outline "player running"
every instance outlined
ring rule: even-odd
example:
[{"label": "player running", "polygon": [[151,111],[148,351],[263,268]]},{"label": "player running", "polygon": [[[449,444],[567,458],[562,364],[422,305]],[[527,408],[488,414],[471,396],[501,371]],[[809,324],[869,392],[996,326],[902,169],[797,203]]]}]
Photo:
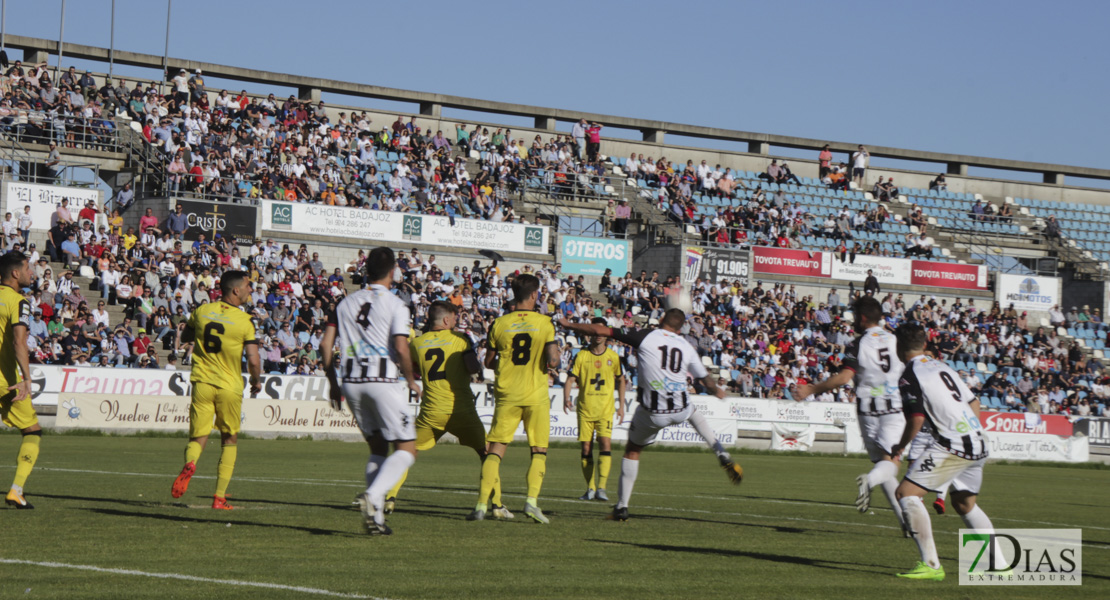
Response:
[{"label": "player running", "polygon": [[251,287],[248,273],[241,271],[228,271],[220,278],[221,300],[198,307],[191,316],[182,335],[182,342],[195,342],[191,374],[190,439],[185,450],[185,465],[173,484],[171,494],[175,499],[184,495],[213,426],[213,418],[221,436],[222,449],[217,472],[217,483],[212,509],[227,510],[234,508],[226,502],[226,491],[234,470],[237,454],[237,435],[240,426],[243,385],[241,370],[242,356],[246,353],[249,375],[250,392],[252,397],[261,391],[261,362],[253,324],[249,315],[239,307],[251,304]]},{"label": "player running", "polygon": [[[393,251],[385,246],[370,250],[365,264],[366,278],[370,286],[344,298],[329,317],[320,347],[330,386],[330,397],[333,407],[338,409],[344,397],[371,451],[365,470],[366,490],[358,499],[369,534],[391,535],[392,531],[385,523],[384,506],[386,493],[396,485],[415,462],[416,434],[408,400],[409,391],[420,393],[420,386],[415,382],[409,342],[410,314],[406,305],[390,291],[396,260]],[[340,350],[338,356],[333,352],[337,339]],[[391,442],[395,452],[388,453]],[[407,385],[398,379],[402,375]]]},{"label": "player running", "polygon": [[21,430],[22,439],[18,454],[14,480],[6,497],[6,504],[19,509],[34,509],[23,494],[23,487],[31,472],[39,454],[42,430],[31,402],[31,374],[29,364],[29,348],[27,344],[31,319],[31,305],[18,291],[30,286],[33,279],[26,255],[21,252],[9,252],[0,257],[0,390],[4,391],[0,399],[0,417],[5,425]]},{"label": "player running", "polygon": [[[486,453],[485,429],[475,407],[475,400],[470,386],[471,376],[481,373],[481,367],[469,336],[453,330],[457,323],[457,308],[446,301],[435,301],[428,308],[426,332],[410,343],[410,353],[422,380],[421,407],[415,423],[417,452],[430,450],[446,432],[458,437],[459,444],[473,448],[483,460]],[[492,515],[500,520],[513,518],[512,513],[501,504],[501,485],[495,485],[492,494]],[[387,515],[393,511],[397,495],[407,476],[407,471],[387,495],[384,510]]]},{"label": "player running", "polygon": [[895,336],[882,327],[883,314],[880,303],[869,295],[858,300],[853,308],[855,314],[854,327],[859,336],[846,349],[841,371],[822,382],[794,387],[793,396],[796,401],[843,387],[854,379],[857,409],[865,447],[874,466],[870,472],[857,477],[858,491],[856,506],[861,513],[866,513],[870,506],[871,488],[881,486],[906,536],[908,531],[895,495],[899,460],[891,451],[906,424],[897,385],[905,365],[898,359]]},{"label": "player running", "polygon": [[519,424],[523,423],[532,454],[527,476],[528,490],[524,513],[538,523],[548,524],[549,520],[538,506],[537,501],[545,472],[550,429],[550,398],[547,372],[559,364],[559,351],[554,342],[554,327],[550,318],[535,311],[540,282],[534,275],[522,274],[512,281],[514,300],[513,310],[494,320],[488,334],[489,350],[485,358],[485,368],[494,368],[496,373],[494,389],[495,407],[491,427],[487,437],[489,448],[482,466],[478,504],[467,520],[482,520],[491,494],[500,483],[499,474],[501,462]]},{"label": "player running", "polygon": [[[987,444],[978,418],[979,402],[958,375],[943,362],[924,355],[927,334],[921,325],[906,323],[896,331],[898,354],[907,365],[899,383],[907,421],[900,440],[890,451],[897,457],[927,424],[934,441],[909,467],[896,493],[922,557],[913,570],[897,576],[911,579],[944,580],[945,572],[939,561],[933,537],[930,517],[922,501],[928,491],[937,492],[951,485],[952,505],[963,520],[967,528],[993,534],[993,526],[989,518],[976,504],[978,492],[982,484],[983,468],[988,456]],[[996,552],[991,564],[1006,565],[997,544],[991,544]]]},{"label": "player running", "polygon": [[[608,347],[608,338],[603,335],[593,335],[589,348],[578,352],[564,387],[564,414],[572,408],[571,393],[574,383],[578,383],[580,389],[575,406],[582,452],[581,465],[588,490],[579,500],[596,500],[608,501],[606,487],[611,467],[611,444],[614,410],[614,388],[618,396],[616,407],[617,423],[623,422],[625,401],[625,382],[619,355]],[[596,485],[594,463],[592,453],[592,441],[596,430],[599,449]],[[604,325],[606,321],[602,318],[593,318],[592,323]]]},{"label": "player running", "polygon": [[738,484],[742,481],[742,468],[732,461],[729,454],[720,443],[706,420],[689,401],[686,382],[690,376],[700,380],[709,392],[719,398],[725,398],[725,390],[717,387],[700,360],[697,352],[680,333],[685,323],[685,315],[680,309],[670,309],[665,312],[658,329],[614,329],[601,324],[580,324],[561,319],[558,324],[567,329],[591,335],[608,337],[635,348],[639,371],[637,381],[637,407],[628,431],[628,441],[622,462],[617,502],[612,515],[613,520],[625,521],[629,518],[628,505],[638,473],[640,456],[644,448],[654,443],[657,433],[665,427],[688,421],[716,454],[720,464],[732,482]]}]

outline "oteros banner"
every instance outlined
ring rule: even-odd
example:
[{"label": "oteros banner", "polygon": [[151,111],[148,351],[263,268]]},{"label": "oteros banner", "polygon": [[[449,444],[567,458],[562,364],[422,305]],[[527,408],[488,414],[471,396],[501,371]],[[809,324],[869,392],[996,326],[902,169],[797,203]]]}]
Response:
[{"label": "oteros banner", "polygon": [[630,241],[625,240],[571,236],[561,236],[560,259],[563,274],[603,276],[606,269],[610,269],[614,277],[623,277],[630,267],[631,251]]},{"label": "oteros banner", "polygon": [[421,244],[537,254],[548,254],[551,228],[545,226],[458,218],[452,220],[446,217],[401,213],[315,204],[262,201],[262,229],[268,231],[287,231],[299,234],[351,239],[372,242],[410,245]]}]

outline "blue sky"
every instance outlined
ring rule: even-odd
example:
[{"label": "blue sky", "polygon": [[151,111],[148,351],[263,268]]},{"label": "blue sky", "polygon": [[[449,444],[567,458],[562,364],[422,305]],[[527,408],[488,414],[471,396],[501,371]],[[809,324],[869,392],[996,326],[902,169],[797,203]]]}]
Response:
[{"label": "blue sky", "polygon": [[[743,130],[964,154],[1105,168],[1101,141],[1110,137],[1110,119],[1105,118],[1110,44],[1103,28],[1110,19],[1110,3],[1100,2],[820,2],[655,2],[513,2],[490,0],[478,3],[450,1],[390,2],[177,0],[174,4],[169,55],[204,61],[447,94]],[[165,0],[117,0],[116,47],[161,55],[165,29]],[[61,0],[8,0],[6,26],[9,33],[57,39]],[[110,0],[69,0],[65,41],[108,46]]]}]

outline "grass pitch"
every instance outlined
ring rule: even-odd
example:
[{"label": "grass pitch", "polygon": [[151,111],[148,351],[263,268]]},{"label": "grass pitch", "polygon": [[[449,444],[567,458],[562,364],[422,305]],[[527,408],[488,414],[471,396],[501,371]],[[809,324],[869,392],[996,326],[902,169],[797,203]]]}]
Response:
[{"label": "grass pitch", "polygon": [[[513,522],[465,522],[475,502],[479,463],[470,449],[447,444],[420,455],[389,521],[395,536],[367,537],[351,500],[362,487],[365,444],[293,440],[243,440],[229,494],[238,511],[210,511],[219,444],[212,438],[187,495],[174,502],[168,490],[182,463],[184,438],[45,436],[39,462],[26,490],[37,510],[0,512],[0,561],[27,560],[37,564],[0,563],[0,598],[323,598],[333,596],[408,599],[443,598],[939,598],[1110,597],[1110,470],[1004,465],[988,465],[981,504],[998,527],[1083,527],[1084,585],[1080,588],[960,587],[956,580],[958,516],[933,517],[939,552],[950,578],[943,582],[907,582],[892,575],[917,561],[916,546],[902,536],[880,493],[872,515],[854,511],[855,476],[870,468],[865,458],[738,454],[746,475],[742,487],[731,486],[710,454],[650,449],[645,453],[627,524],[608,521],[609,503],[577,501],[584,488],[576,449],[552,448],[540,505],[553,520],[549,527],[531,523],[522,513],[528,452],[523,444],[511,446],[501,469],[507,505],[518,516]],[[0,457],[14,457],[20,438],[0,435]],[[620,458],[615,455],[609,490],[615,499]],[[0,463],[0,483],[6,486],[15,465]]]}]

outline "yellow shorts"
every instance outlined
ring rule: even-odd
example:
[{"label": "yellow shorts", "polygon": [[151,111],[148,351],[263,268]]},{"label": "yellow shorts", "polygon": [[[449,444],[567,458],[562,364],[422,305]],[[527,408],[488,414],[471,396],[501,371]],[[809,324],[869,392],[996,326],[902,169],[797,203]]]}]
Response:
[{"label": "yellow shorts", "polygon": [[214,423],[217,429],[224,435],[234,435],[239,432],[241,421],[241,408],[244,391],[219,388],[203,382],[194,382],[192,392],[192,401],[190,407],[190,438],[207,437],[211,431]]},{"label": "yellow shorts", "polygon": [[518,425],[523,421],[528,440],[529,446],[544,448],[548,447],[550,432],[550,404],[546,403],[528,406],[507,406],[500,404],[495,405],[491,428],[489,433],[486,437],[487,441],[507,444],[511,443]]},{"label": "yellow shorts", "polygon": [[611,411],[607,417],[599,419],[584,419],[582,414],[578,412],[578,426],[579,432],[578,441],[583,442],[592,441],[595,431],[598,438],[612,438],[613,414]]},{"label": "yellow shorts", "polygon": [[31,398],[29,397],[17,403],[12,401],[15,396],[16,392],[13,391],[0,398],[0,416],[5,424],[11,427],[22,430],[38,424],[37,415],[32,404]]},{"label": "yellow shorts", "polygon": [[486,435],[484,426],[474,408],[453,413],[428,413],[421,410],[415,422],[416,438],[416,450],[421,451],[429,450],[434,447],[439,439],[446,433],[450,433],[458,438],[461,445],[470,447],[484,453]]}]

